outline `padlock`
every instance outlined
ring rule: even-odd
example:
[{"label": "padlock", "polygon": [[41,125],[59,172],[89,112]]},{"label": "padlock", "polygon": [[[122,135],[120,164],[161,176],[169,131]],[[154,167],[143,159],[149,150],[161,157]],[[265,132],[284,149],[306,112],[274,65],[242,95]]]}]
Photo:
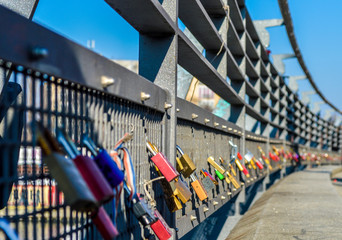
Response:
[{"label": "padlock", "polygon": [[[171,187],[170,183],[164,178],[163,180],[162,178],[159,182],[162,188],[164,194],[164,198],[167,206],[170,212],[174,212],[178,210],[182,209],[182,204],[174,194],[173,191],[174,191]],[[162,175],[158,168],[155,165],[155,168],[159,176],[163,176]]]},{"label": "padlock", "polygon": [[237,176],[236,172],[233,165],[231,164],[229,164],[230,169],[233,175],[236,176]]},{"label": "padlock", "polygon": [[235,188],[238,189],[240,188],[240,186],[236,179],[232,176],[234,175],[232,175],[227,171],[228,178],[232,183]]},{"label": "padlock", "polygon": [[92,213],[91,217],[92,221],[103,238],[103,239],[107,240],[111,240],[115,238],[115,237],[119,235],[119,233],[116,227],[115,227],[107,213],[103,207],[100,207],[98,211],[93,213]]},{"label": "padlock", "polygon": [[18,237],[16,232],[12,229],[10,225],[5,219],[1,218],[0,219],[0,229],[5,235],[7,240],[19,240],[19,237]]},{"label": "padlock", "polygon": [[226,161],[221,157],[219,157],[219,160],[224,168],[227,170],[229,169],[229,163]]},{"label": "padlock", "polygon": [[208,177],[202,169],[201,172],[203,174],[204,178],[202,180],[202,184],[204,188],[207,193],[208,194],[211,190],[215,188],[215,184],[214,183],[210,178],[209,175]]},{"label": "padlock", "polygon": [[256,169],[256,166],[253,160],[253,155],[247,148],[247,152],[244,157],[247,164],[249,164],[249,166],[250,166],[254,169]]},{"label": "padlock", "polygon": [[132,210],[135,216],[138,220],[144,227],[150,225],[158,220],[155,217],[152,209],[143,198],[136,196],[134,196],[132,200]]},{"label": "padlock", "polygon": [[71,208],[80,211],[94,211],[98,208],[98,204],[94,196],[75,165],[70,158],[65,157],[58,144],[48,129],[44,128],[40,123],[37,123],[36,131],[37,141],[42,150],[43,160],[47,165],[52,176],[57,181],[59,189],[64,193],[65,199],[67,204],[71,206]]},{"label": "padlock", "polygon": [[202,201],[208,198],[207,193],[204,188],[202,184],[198,178],[197,179],[196,172],[195,172],[190,175],[191,181],[191,185],[199,199]]},{"label": "padlock", "polygon": [[237,176],[236,172],[234,168],[233,163],[236,159],[237,157],[237,145],[232,142],[232,140],[229,140],[229,145],[230,143],[231,149],[230,158],[229,167],[231,171],[234,176]]},{"label": "padlock", "polygon": [[219,172],[219,171],[215,169],[215,173],[217,177],[221,180],[224,180],[225,178],[225,176]]},{"label": "padlock", "polygon": [[218,183],[215,179],[207,170],[203,169],[201,171],[204,175],[209,177],[212,182],[216,185],[218,185]]},{"label": "padlock", "polygon": [[219,159],[221,162],[223,166],[227,166],[227,168],[225,169],[227,169],[226,173],[228,177],[228,179],[226,176],[226,180],[228,184],[231,182],[233,183],[234,187],[238,189],[240,186],[237,181],[234,177],[234,176],[229,173],[228,169],[231,168],[233,173],[235,173],[235,177],[236,175],[236,173],[231,164],[227,162],[221,157],[219,157]]},{"label": "padlock", "polygon": [[113,160],[105,149],[101,149],[97,150],[97,148],[95,144],[88,136],[89,135],[83,135],[82,140],[84,144],[92,154],[94,156],[94,160],[97,165],[112,188],[114,188],[120,184],[123,181],[124,177],[124,173],[118,168],[117,164]]},{"label": "padlock", "polygon": [[170,185],[173,190],[173,194],[177,197],[184,203],[185,203],[190,200],[192,194],[184,180],[183,180],[181,176],[170,182]]},{"label": "padlock", "polygon": [[180,155],[179,162],[181,163],[182,169],[182,173],[185,178],[191,177],[189,176],[196,170],[196,166],[195,165],[188,155],[182,151],[182,149],[177,145],[176,144],[176,148]]},{"label": "padlock", "polygon": [[277,148],[274,146],[272,146],[272,148],[275,154],[278,156],[280,155]]},{"label": "padlock", "polygon": [[215,173],[220,180],[224,180],[225,179],[228,185],[229,183],[230,185],[230,181],[229,179],[225,177],[226,170],[222,167],[215,161],[213,157],[209,157],[207,160],[209,164],[210,163],[215,169]]},{"label": "padlock", "polygon": [[244,174],[248,179],[250,176],[248,170],[246,169],[244,165],[242,165],[240,161],[242,160],[242,157],[240,153],[238,151],[237,155],[237,159],[235,159],[235,162],[240,171],[244,173]]},{"label": "padlock", "polygon": [[179,175],[178,171],[174,168],[167,158],[160,152],[148,141],[147,141],[146,145],[148,150],[153,154],[153,157],[151,157],[152,162],[154,163],[156,167],[157,167],[168,182],[172,181],[174,179],[179,176]]},{"label": "padlock", "polygon": [[258,146],[258,148],[261,154],[261,156],[263,160],[267,165],[270,170],[272,170],[273,169],[268,158],[266,156],[266,154],[265,154],[260,146]]},{"label": "padlock", "polygon": [[279,161],[276,155],[275,155],[270,152],[269,151],[269,155],[270,159],[271,159],[276,162],[278,162]]},{"label": "padlock", "polygon": [[255,163],[260,170],[262,170],[264,168],[260,161],[258,161],[258,160],[254,158],[255,162]]},{"label": "padlock", "polygon": [[172,232],[170,228],[162,216],[156,208],[154,211],[154,215],[157,219],[158,220],[150,225],[152,226],[150,226],[153,231],[158,238],[160,240],[167,240],[171,238],[172,236]]},{"label": "padlock", "polygon": [[80,172],[91,191],[95,197],[100,203],[104,203],[110,201],[114,196],[113,191],[101,172],[95,163],[92,159],[86,156],[82,156],[75,145],[70,138],[59,129],[55,132],[57,133],[57,139],[64,148],[68,154],[73,160],[73,161]]}]

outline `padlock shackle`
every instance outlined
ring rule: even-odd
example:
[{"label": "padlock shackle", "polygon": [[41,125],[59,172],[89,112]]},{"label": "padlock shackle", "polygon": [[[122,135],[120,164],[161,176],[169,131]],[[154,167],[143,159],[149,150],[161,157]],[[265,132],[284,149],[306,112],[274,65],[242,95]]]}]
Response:
[{"label": "padlock shackle", "polygon": [[50,131],[46,128],[39,122],[35,122],[37,123],[36,133],[37,139],[38,144],[41,146],[43,154],[48,155],[52,153],[52,152],[63,153],[61,150],[59,145],[55,138],[51,135]]},{"label": "padlock shackle", "polygon": [[82,136],[82,140],[81,140],[86,147],[92,154],[95,158],[98,154],[97,147],[95,143],[93,141],[87,134],[83,134]]},{"label": "padlock shackle", "polygon": [[146,146],[147,148],[154,156],[158,154],[159,151],[155,147],[150,141],[146,141]]},{"label": "padlock shackle", "polygon": [[179,152],[181,156],[185,154],[184,153],[182,149],[181,149],[179,145],[176,145],[176,148],[178,152]]},{"label": "padlock shackle", "polygon": [[75,144],[72,141],[67,134],[66,134],[59,128],[57,128],[56,131],[56,136],[58,141],[63,147],[71,159],[75,159],[80,153],[77,148]]}]

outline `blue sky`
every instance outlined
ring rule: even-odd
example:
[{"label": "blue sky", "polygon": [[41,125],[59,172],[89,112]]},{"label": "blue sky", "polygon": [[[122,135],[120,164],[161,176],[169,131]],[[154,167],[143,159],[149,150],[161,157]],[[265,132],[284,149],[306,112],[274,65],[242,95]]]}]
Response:
[{"label": "blue sky", "polygon": [[[55,1],[47,0],[40,0],[34,19],[37,22],[82,45],[86,46],[88,40],[96,40],[95,51],[111,59],[138,59],[138,33],[112,9],[104,1],[84,0],[76,0],[72,1],[62,0]],[[323,2],[316,0],[288,0],[294,24],[297,40],[307,66],[319,88],[328,99],[339,108],[342,109],[342,85],[339,72],[341,63],[340,56],[342,56],[342,29],[339,25],[342,6],[342,0],[327,0]],[[246,0],[246,5],[253,20],[277,18],[281,18],[277,0]],[[270,50],[272,54],[287,53],[293,53],[286,34],[285,27],[268,28],[271,36]],[[286,75],[299,75],[303,74],[296,59],[286,60]],[[300,91],[312,90],[308,81],[299,81],[299,87]],[[321,101],[318,96],[313,96],[312,101]],[[322,105],[323,114],[327,106]]]}]

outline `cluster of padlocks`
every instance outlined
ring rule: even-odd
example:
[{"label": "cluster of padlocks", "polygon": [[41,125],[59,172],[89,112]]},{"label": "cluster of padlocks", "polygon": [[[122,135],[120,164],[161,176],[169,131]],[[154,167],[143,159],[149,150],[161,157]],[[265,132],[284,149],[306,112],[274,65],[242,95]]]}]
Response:
[{"label": "cluster of padlocks", "polygon": [[[230,155],[228,160],[220,156],[215,160],[214,155],[207,158],[208,168],[197,169],[191,158],[184,152],[180,146],[176,146],[177,151],[176,166],[171,163],[163,153],[159,151],[157,146],[146,140],[146,147],[155,170],[159,177],[146,182],[144,187],[145,193],[144,195],[137,192],[135,175],[133,163],[129,150],[124,144],[133,137],[132,133],[126,133],[117,143],[112,151],[108,152],[104,149],[97,146],[88,135],[82,135],[81,140],[83,144],[92,156],[82,155],[80,150],[63,129],[57,128],[54,134],[40,123],[36,123],[33,131],[37,141],[37,145],[41,148],[43,161],[48,167],[52,177],[56,180],[58,187],[64,194],[66,204],[74,210],[90,213],[92,222],[104,239],[113,239],[119,235],[116,225],[115,217],[111,219],[102,204],[112,201],[116,212],[123,192],[125,192],[126,199],[125,203],[127,208],[132,212],[143,227],[149,227],[160,240],[171,239],[173,232],[157,209],[156,202],[149,193],[148,185],[152,182],[158,180],[161,185],[166,204],[170,212],[174,212],[183,208],[184,204],[189,201],[192,196],[191,188],[200,201],[208,201],[210,192],[214,190],[219,181],[225,181],[235,191],[245,184],[256,180],[257,174],[250,174],[250,170],[263,176],[269,170],[273,169],[271,161],[275,162],[278,168],[282,168],[282,163],[287,160],[298,162],[300,157],[304,159],[307,155],[300,156],[293,151],[286,151],[282,148],[278,149],[273,145],[268,157],[259,145],[258,147],[261,157],[257,159],[249,150],[243,157],[238,151],[238,146],[229,140]],[[189,186],[185,178],[190,180]],[[197,175],[197,170],[202,174]]]}]

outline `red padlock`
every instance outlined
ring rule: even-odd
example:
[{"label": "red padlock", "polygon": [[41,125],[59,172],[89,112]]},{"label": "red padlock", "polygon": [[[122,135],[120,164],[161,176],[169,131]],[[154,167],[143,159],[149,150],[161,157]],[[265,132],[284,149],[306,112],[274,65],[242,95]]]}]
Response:
[{"label": "red padlock", "polygon": [[100,207],[98,211],[99,212],[93,213],[91,217],[93,222],[97,229],[100,233],[102,237],[106,240],[111,240],[115,238],[115,237],[119,235],[119,233],[117,229],[112,222],[107,213],[103,207]]},{"label": "red padlock", "polygon": [[167,240],[171,238],[172,236],[172,232],[169,227],[165,220],[163,218],[157,209],[155,209],[154,214],[157,219],[158,217],[158,220],[150,226],[153,231],[155,234],[159,239],[160,240]]},{"label": "red padlock", "polygon": [[151,159],[156,166],[160,171],[167,181],[170,182],[174,179],[179,176],[179,175],[178,171],[174,168],[167,158],[160,152],[148,141],[147,142],[147,149],[154,155]]},{"label": "red padlock", "polygon": [[75,145],[70,138],[59,129],[56,130],[57,139],[71,158],[81,174],[97,201],[104,203],[110,201],[114,196],[113,190],[111,188],[108,182],[103,175],[99,169],[94,161],[89,157],[80,155],[80,153]]},{"label": "red padlock", "polygon": [[264,168],[262,164],[257,160],[255,158],[255,162],[258,168],[261,170]]}]

